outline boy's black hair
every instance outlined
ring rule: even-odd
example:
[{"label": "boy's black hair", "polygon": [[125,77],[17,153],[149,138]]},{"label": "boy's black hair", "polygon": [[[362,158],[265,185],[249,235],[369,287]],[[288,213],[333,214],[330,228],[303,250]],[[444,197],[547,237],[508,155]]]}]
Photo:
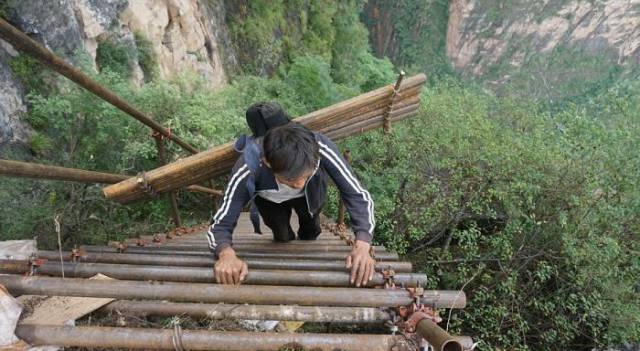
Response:
[{"label": "boy's black hair", "polygon": [[314,135],[310,130],[298,123],[292,122],[282,126],[268,130],[264,136],[263,143],[264,156],[270,167],[273,172],[287,179],[294,179],[299,177],[307,171],[315,168],[320,157],[319,148]]}]

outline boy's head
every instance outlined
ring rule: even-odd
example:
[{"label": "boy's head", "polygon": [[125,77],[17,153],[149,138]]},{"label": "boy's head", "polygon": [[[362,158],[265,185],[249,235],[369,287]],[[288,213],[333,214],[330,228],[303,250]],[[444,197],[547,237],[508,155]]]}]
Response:
[{"label": "boy's head", "polygon": [[307,180],[314,172],[320,156],[319,151],[319,147],[312,132],[303,126],[297,123],[289,123],[287,124],[267,131],[263,140],[263,148],[264,152],[263,159],[265,163],[274,173],[278,182],[285,184],[291,187],[299,189],[303,187]]}]

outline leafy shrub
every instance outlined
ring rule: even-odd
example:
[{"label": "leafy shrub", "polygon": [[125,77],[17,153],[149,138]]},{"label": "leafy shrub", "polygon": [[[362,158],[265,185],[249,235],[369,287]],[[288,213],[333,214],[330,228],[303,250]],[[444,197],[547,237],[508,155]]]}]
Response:
[{"label": "leafy shrub", "polygon": [[9,61],[9,65],[13,74],[22,84],[27,91],[37,91],[41,93],[46,93],[48,85],[48,81],[51,79],[51,75],[41,63],[36,59],[24,54],[20,54]]},{"label": "leafy shrub", "polygon": [[47,137],[39,133],[35,132],[30,136],[29,145],[32,151],[36,154],[44,154],[52,149],[52,141]]},{"label": "leafy shrub", "polygon": [[640,228],[640,183],[635,175],[640,167],[640,158],[635,150],[640,146],[640,121],[634,112],[640,105],[636,95],[640,85],[630,81],[622,83],[586,105],[573,105],[556,114],[550,114],[536,102],[495,98],[477,89],[446,80],[425,91],[423,106],[418,117],[394,128],[391,136],[372,133],[348,140],[343,146],[353,151],[353,165],[375,199],[378,222],[375,240],[408,255],[431,279],[430,286],[445,289],[466,289],[469,307],[453,313],[450,323],[454,331],[472,335],[483,342],[479,349],[579,349],[612,345],[640,338],[637,283],[640,272],[637,233]]},{"label": "leafy shrub", "polygon": [[[371,31],[370,40],[377,57],[388,57],[398,68],[410,73],[423,72],[428,73],[429,77],[440,77],[454,74],[446,54],[446,43],[449,14],[449,2],[440,0],[404,1],[369,0],[366,5],[361,16],[362,20]],[[477,6],[485,6],[486,1]]]},{"label": "leafy shrub", "polygon": [[158,63],[156,54],[153,49],[152,43],[140,32],[134,33],[134,38],[137,50],[138,63],[144,74],[145,83],[157,78],[159,74],[158,69]]},{"label": "leafy shrub", "polygon": [[362,83],[368,79],[360,74],[354,75],[353,69],[359,69],[361,61],[372,61],[367,38],[367,30],[357,17],[365,1],[353,0],[337,2],[326,0],[313,1],[305,0],[291,0],[269,1],[259,0],[257,1],[241,1],[231,3],[227,20],[235,47],[244,73],[271,76],[282,69],[286,70],[300,57],[312,56],[331,65],[331,73],[338,84],[361,88]]},{"label": "leafy shrub", "polygon": [[283,41],[281,36],[286,26],[284,13],[285,9],[284,1],[269,1],[260,0],[256,1],[240,1],[233,4],[234,8],[228,10],[228,16],[227,21],[243,73],[264,75],[273,73],[278,66],[283,56]]},{"label": "leafy shrub", "polygon": [[331,76],[329,65],[315,57],[307,56],[297,58],[291,66],[286,75],[285,81],[297,91],[305,105],[312,110],[328,106],[340,100],[340,96]]},{"label": "leafy shrub", "polygon": [[9,19],[12,15],[13,10],[17,4],[17,0],[0,0],[0,17],[5,19]]},{"label": "leafy shrub", "polygon": [[108,38],[98,43],[96,51],[96,63],[100,70],[108,69],[124,77],[128,77],[132,70],[135,59],[135,53],[126,45],[111,38]]}]

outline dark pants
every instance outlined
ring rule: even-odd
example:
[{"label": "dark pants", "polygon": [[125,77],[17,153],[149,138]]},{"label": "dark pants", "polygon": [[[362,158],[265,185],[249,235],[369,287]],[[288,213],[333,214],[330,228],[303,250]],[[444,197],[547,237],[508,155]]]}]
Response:
[{"label": "dark pants", "polygon": [[290,224],[292,209],[295,210],[299,220],[298,238],[301,240],[315,240],[321,231],[319,211],[311,216],[308,209],[305,196],[278,203],[274,203],[259,196],[255,196],[255,203],[264,222],[273,232],[274,240],[278,242],[287,242],[296,238],[296,236]]}]

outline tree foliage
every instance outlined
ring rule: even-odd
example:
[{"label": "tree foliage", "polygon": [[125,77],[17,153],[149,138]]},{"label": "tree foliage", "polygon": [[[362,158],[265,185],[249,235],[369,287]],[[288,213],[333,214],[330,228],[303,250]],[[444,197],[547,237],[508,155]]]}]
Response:
[{"label": "tree foliage", "polygon": [[640,102],[635,96],[640,86],[637,82],[623,81],[588,104],[570,105],[558,113],[550,114],[544,106],[536,102],[498,98],[473,87],[466,87],[446,79],[423,94],[423,106],[417,119],[396,127],[391,137],[374,133],[352,139],[344,144],[352,151],[354,166],[374,197],[378,222],[375,241],[406,253],[431,279],[431,287],[446,289],[464,288],[469,298],[468,308],[452,314],[451,324],[454,330],[475,336],[482,341],[480,349],[583,349],[636,340],[640,337],[638,282],[640,271],[637,234],[640,229],[640,184],[636,175],[639,169],[640,118],[636,112]]}]

